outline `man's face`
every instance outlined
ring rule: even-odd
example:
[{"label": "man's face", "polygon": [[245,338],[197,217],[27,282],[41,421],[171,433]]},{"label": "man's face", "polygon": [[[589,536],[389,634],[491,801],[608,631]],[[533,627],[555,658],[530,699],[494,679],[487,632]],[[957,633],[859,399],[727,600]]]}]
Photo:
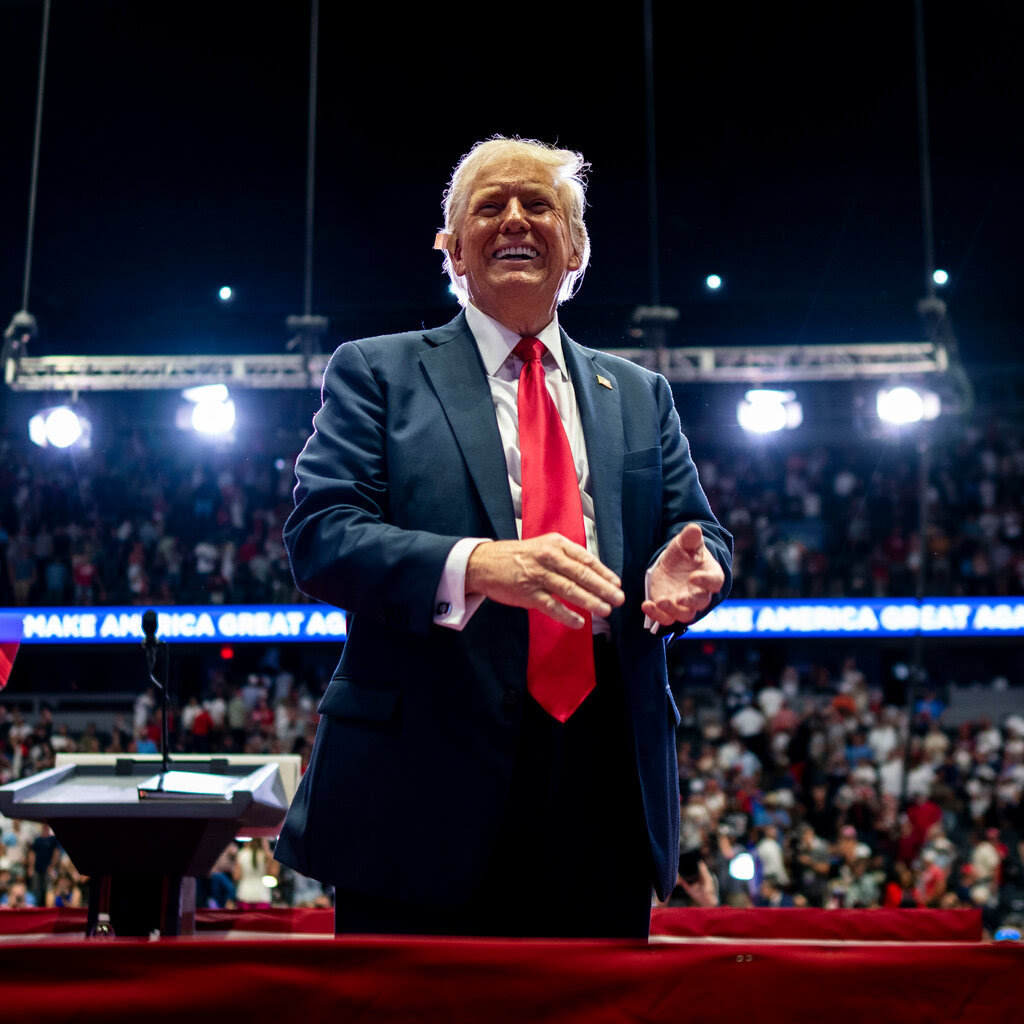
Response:
[{"label": "man's face", "polygon": [[516,330],[521,322],[529,324],[523,329],[537,332],[553,317],[558,294],[567,274],[580,268],[580,257],[573,248],[563,201],[554,185],[551,170],[530,156],[515,155],[496,158],[479,169],[470,185],[467,209],[458,228],[453,260],[455,272],[464,278],[470,299],[477,308]]}]

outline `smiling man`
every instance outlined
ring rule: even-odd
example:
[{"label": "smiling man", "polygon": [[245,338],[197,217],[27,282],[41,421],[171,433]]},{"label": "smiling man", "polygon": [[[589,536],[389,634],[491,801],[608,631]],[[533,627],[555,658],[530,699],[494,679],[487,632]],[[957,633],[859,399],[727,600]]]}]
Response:
[{"label": "smiling man", "polygon": [[533,142],[497,138],[478,144],[456,167],[445,201],[445,228],[437,240],[464,311],[444,328],[346,343],[335,352],[325,374],[322,407],[297,465],[296,507],[284,530],[296,581],[307,594],[349,610],[349,638],[327,692],[314,751],[278,843],[277,859],[336,886],[338,932],[647,937],[652,886],[663,897],[675,883],[679,825],[674,737],[678,717],[668,686],[661,626],[682,629],[728,593],[732,541],[716,521],[701,490],[665,379],[614,357],[578,346],[559,328],[556,307],[574,292],[589,262],[582,156]]}]

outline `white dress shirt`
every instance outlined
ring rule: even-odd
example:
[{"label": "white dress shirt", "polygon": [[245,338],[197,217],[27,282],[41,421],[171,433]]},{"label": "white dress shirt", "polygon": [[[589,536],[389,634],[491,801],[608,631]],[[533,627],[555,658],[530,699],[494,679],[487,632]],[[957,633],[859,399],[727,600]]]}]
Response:
[{"label": "white dress shirt", "polygon": [[[522,537],[522,485],[517,406],[518,380],[524,363],[512,353],[522,337],[468,303],[466,310],[467,322],[477,344],[488,380],[505,458],[518,535]],[[566,368],[556,316],[537,336],[547,349],[542,361],[545,372],[545,383],[558,411],[569,442],[579,484],[588,551],[599,557],[593,501],[590,491],[590,474],[585,442],[573,385]],[[465,573],[469,556],[476,546],[490,538],[465,538],[456,543],[449,554],[436,594],[434,623],[461,631],[484,599],[482,595],[465,596]],[[594,632],[608,633],[607,620],[594,619]]]}]

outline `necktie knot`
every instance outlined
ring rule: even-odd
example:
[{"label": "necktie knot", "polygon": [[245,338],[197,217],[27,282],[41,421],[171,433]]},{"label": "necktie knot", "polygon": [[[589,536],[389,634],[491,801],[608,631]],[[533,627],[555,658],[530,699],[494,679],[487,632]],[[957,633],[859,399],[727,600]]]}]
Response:
[{"label": "necktie knot", "polygon": [[547,350],[543,343],[539,339],[532,337],[523,337],[513,350],[513,354],[526,363],[533,361],[540,361]]}]

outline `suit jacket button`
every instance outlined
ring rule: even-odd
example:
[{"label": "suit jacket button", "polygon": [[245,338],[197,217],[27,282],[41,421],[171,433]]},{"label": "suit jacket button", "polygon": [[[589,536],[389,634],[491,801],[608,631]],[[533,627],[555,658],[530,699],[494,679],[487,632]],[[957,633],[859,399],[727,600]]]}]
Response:
[{"label": "suit jacket button", "polygon": [[506,714],[510,716],[516,712],[520,699],[520,694],[516,689],[510,688],[505,690],[503,697],[503,706]]}]

